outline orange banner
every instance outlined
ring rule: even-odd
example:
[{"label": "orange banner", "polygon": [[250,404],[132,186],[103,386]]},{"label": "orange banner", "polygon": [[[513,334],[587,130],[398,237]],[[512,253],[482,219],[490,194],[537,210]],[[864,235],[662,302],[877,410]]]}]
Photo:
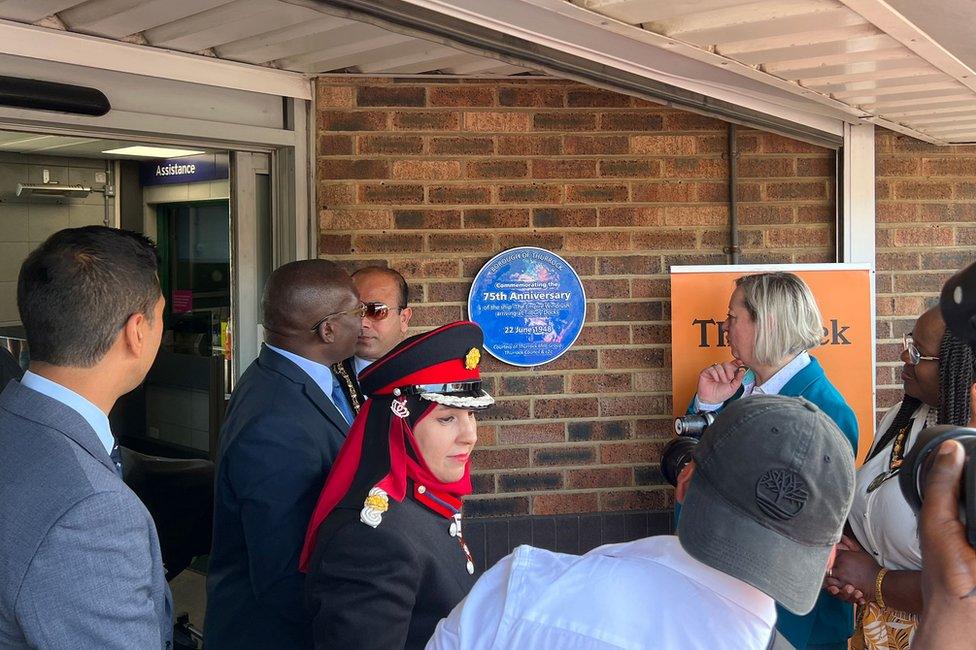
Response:
[{"label": "orange banner", "polygon": [[786,271],[795,273],[808,284],[816,299],[823,318],[824,343],[811,351],[823,367],[828,377],[854,411],[858,420],[859,436],[858,462],[862,462],[874,437],[874,343],[872,331],[872,280],[869,265],[825,264],[821,265],[791,265],[671,267],[672,382],[675,416],[682,415],[696,393],[699,372],[710,364],[731,359],[731,354],[720,328],[727,314],[729,299],[734,289],[734,280],[742,275],[768,271]]}]

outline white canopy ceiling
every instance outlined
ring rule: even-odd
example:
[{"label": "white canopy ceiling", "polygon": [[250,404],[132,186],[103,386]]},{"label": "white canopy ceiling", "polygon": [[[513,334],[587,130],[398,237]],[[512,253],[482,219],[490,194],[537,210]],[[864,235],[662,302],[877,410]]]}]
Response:
[{"label": "white canopy ceiling", "polygon": [[[15,35],[18,24],[109,39],[148,49],[156,48],[194,54],[202,66],[223,60],[270,72],[277,70],[313,76],[326,73],[490,75],[515,75],[538,70],[640,93],[640,79],[666,100],[682,106],[680,91],[703,99],[684,104],[698,109],[733,105],[836,135],[834,123],[869,121],[939,144],[976,142],[976,48],[969,34],[976,10],[969,0],[801,0],[89,0],[0,0],[0,32]],[[50,48],[22,45],[8,48],[0,37],[0,52],[43,59]],[[434,16],[453,28],[429,29]],[[477,31],[479,38],[466,38],[459,24]],[[264,77],[257,75],[247,83],[260,86]],[[105,62],[106,66],[125,66],[124,61]],[[219,85],[223,67],[212,83]]]}]

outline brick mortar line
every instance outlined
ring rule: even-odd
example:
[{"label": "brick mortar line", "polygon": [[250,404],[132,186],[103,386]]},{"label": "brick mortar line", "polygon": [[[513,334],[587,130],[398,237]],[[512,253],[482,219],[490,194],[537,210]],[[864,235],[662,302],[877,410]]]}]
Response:
[{"label": "brick mortar line", "polygon": [[[338,154],[316,153],[316,162],[332,160],[361,159],[375,160],[392,159],[445,161],[454,161],[459,158],[477,160],[495,160],[499,159],[524,161],[561,159],[574,160],[624,160],[636,158],[648,161],[679,159],[726,160],[725,154],[716,152],[683,153],[679,154],[663,153],[654,154],[634,152],[531,154],[473,153],[443,154],[422,152],[374,152],[357,154]],[[746,159],[759,161],[772,160],[831,160],[827,157],[813,154],[768,154],[756,153],[740,155],[740,161]],[[472,132],[445,136],[422,136],[398,133],[396,137],[471,138],[475,139],[480,138],[485,139],[498,137],[498,134],[482,135]],[[827,178],[833,180],[832,176],[806,175],[794,175],[781,178]],[[766,178],[766,176],[740,176],[741,181],[756,178]],[[345,135],[341,132],[326,132],[320,135]],[[360,134],[373,132],[354,132]]]},{"label": "brick mortar line", "polygon": [[[513,234],[524,233],[527,228],[545,234],[584,234],[615,233],[647,234],[668,233],[727,233],[727,227],[716,225],[672,226],[667,224],[658,226],[619,226],[601,225],[571,226],[486,227],[472,226],[448,230],[443,228],[408,228],[393,226],[367,232],[353,229],[340,229],[323,231],[329,234],[348,234],[368,236],[380,234],[417,234],[421,235],[440,234]],[[832,224],[823,223],[803,224],[791,223],[787,224],[747,224],[742,226],[742,231],[759,232],[786,230],[818,230],[833,228]],[[637,251],[643,250],[666,253],[671,250],[707,250],[705,249],[669,249],[663,248],[645,249],[627,249]],[[944,246],[920,250],[919,253],[938,252],[946,248]],[[882,273],[897,272],[909,272],[912,270],[894,269],[884,269]],[[897,249],[883,249],[883,252],[897,252]],[[415,212],[420,210],[403,210]]]},{"label": "brick mortar line", "polygon": [[655,484],[651,485],[632,485],[612,487],[572,488],[544,488],[532,491],[495,492],[489,493],[473,493],[464,499],[472,498],[480,500],[501,496],[534,496],[546,494],[559,494],[612,493],[624,491],[656,491],[673,490],[674,488],[668,484]]}]

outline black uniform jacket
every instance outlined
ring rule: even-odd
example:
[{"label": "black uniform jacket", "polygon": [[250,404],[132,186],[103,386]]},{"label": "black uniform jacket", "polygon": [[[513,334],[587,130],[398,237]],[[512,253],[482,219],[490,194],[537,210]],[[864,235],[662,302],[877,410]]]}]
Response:
[{"label": "black uniform jacket", "polygon": [[361,522],[359,510],[336,508],[321,525],[306,584],[307,603],[312,612],[315,647],[319,649],[370,650],[423,649],[440,619],[446,616],[466,595],[477,579],[467,571],[467,557],[458,540],[450,534],[451,521],[413,499],[413,483],[408,483],[406,499],[399,503],[391,499],[381,522],[375,529]]}]

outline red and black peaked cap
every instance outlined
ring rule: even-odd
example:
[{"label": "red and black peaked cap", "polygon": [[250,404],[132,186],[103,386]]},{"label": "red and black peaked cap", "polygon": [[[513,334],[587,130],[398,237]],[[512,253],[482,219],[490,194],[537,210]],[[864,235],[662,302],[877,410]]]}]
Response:
[{"label": "red and black peaked cap", "polygon": [[458,321],[406,339],[381,358],[362,371],[358,377],[364,393],[375,399],[418,396],[429,401],[458,408],[481,409],[491,406],[495,401],[482,387],[479,368],[483,353],[483,333],[478,325],[470,321]]}]

